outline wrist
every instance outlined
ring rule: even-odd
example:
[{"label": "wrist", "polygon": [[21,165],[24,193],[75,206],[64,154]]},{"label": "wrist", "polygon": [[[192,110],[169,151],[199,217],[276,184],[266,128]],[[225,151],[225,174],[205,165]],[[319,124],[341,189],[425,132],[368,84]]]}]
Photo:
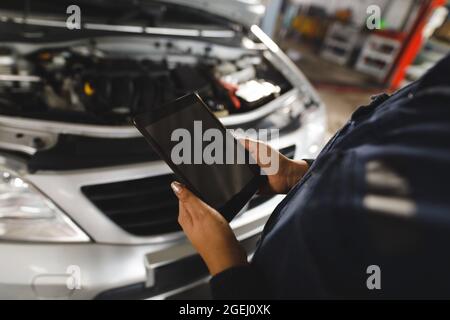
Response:
[{"label": "wrist", "polygon": [[287,177],[288,185],[289,190],[298,183],[305,174],[309,168],[309,166],[307,162],[303,160],[291,160],[290,171]]},{"label": "wrist", "polygon": [[227,245],[212,252],[204,253],[205,254],[200,253],[201,256],[205,263],[208,268],[210,274],[213,276],[225,270],[235,267],[248,265],[247,253],[237,240],[225,244]]},{"label": "wrist", "polygon": [[212,276],[234,267],[245,266],[249,264],[247,258],[247,256],[242,249],[242,252],[234,253],[228,256],[227,253],[220,256],[215,257],[214,259],[204,260],[208,268],[209,272]]},{"label": "wrist", "polygon": [[248,266],[250,264],[246,261],[238,261],[240,262],[235,262],[226,264],[218,265],[212,264],[214,265],[208,265],[208,269],[211,276],[215,276],[227,270],[238,267]]}]

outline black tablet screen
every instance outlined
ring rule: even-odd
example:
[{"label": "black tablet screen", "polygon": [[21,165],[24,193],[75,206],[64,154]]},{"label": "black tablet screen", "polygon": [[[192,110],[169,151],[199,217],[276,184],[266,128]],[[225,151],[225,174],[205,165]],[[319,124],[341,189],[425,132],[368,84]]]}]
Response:
[{"label": "black tablet screen", "polygon": [[246,152],[242,145],[234,138],[232,134],[224,129],[202,103],[198,101],[165,116],[147,125],[145,129],[158,146],[161,152],[175,164],[182,175],[191,184],[207,203],[216,208],[220,208],[237,194],[255,178],[255,173],[248,164],[249,160],[242,157]]}]

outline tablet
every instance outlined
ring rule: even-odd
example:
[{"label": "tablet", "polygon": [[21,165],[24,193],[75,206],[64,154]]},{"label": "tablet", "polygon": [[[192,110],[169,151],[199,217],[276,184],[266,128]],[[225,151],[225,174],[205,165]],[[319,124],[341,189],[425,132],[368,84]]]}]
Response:
[{"label": "tablet", "polygon": [[264,176],[260,174],[260,169],[247,151],[221,123],[209,109],[197,94],[193,93],[180,98],[149,112],[136,116],[133,120],[134,124],[153,148],[174,172],[177,178],[202,200],[217,210],[230,222],[256,192]]}]

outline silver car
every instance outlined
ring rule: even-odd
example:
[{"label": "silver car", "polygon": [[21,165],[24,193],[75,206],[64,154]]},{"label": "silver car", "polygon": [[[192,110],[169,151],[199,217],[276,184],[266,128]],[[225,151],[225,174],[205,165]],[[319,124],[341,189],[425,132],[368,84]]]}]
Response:
[{"label": "silver car", "polygon": [[[99,1],[78,1],[78,6],[71,6],[68,1],[33,0],[28,8],[21,8],[17,1],[2,0],[0,10],[0,299],[162,299],[205,298],[209,297],[207,269],[177,225],[177,202],[170,189],[171,171],[148,146],[130,121],[132,115],[169,101],[188,92],[197,91],[228,128],[280,129],[280,138],[269,142],[289,158],[313,158],[321,148],[325,133],[325,110],[317,94],[305,77],[271,39],[257,26],[264,12],[264,5],[257,1],[231,0]],[[256,196],[230,224],[251,257],[266,220],[283,197]]]}]

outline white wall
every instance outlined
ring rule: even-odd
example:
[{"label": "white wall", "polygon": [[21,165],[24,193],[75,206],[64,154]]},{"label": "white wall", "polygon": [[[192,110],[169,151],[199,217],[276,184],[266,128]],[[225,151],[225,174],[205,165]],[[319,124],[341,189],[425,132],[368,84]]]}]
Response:
[{"label": "white wall", "polygon": [[396,30],[402,26],[403,21],[407,14],[410,7],[413,3],[413,0],[290,0],[296,3],[310,5],[312,4],[323,7],[330,14],[334,13],[336,10],[349,8],[353,11],[355,24],[362,27],[365,23],[367,16],[366,10],[369,5],[378,5],[383,10],[387,3],[390,2],[390,8],[388,12],[382,14],[388,26]]},{"label": "white wall", "polygon": [[390,6],[388,13],[384,16],[386,23],[391,29],[398,30],[402,27],[406,19],[410,9],[415,2],[412,0],[398,0],[392,1],[391,8]]}]

